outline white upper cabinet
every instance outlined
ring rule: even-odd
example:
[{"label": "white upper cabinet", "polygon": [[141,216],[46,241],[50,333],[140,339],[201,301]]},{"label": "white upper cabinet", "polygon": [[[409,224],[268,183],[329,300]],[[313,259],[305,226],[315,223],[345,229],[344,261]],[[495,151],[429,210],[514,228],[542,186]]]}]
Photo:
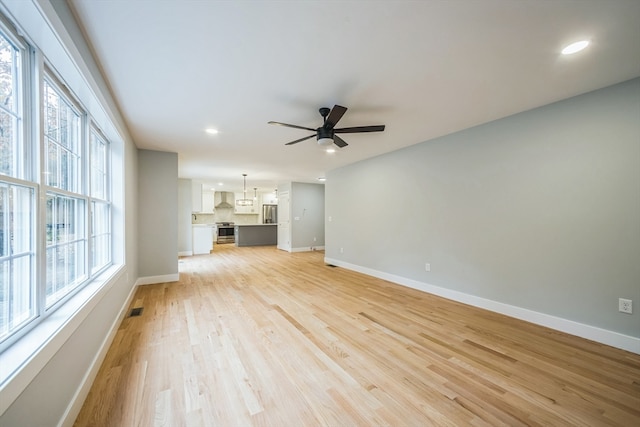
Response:
[{"label": "white upper cabinet", "polygon": [[214,197],[215,193],[214,190],[208,190],[203,188],[202,193],[202,212],[208,213],[212,213],[215,211],[214,204]]},{"label": "white upper cabinet", "polygon": [[194,181],[192,181],[192,212],[202,212],[203,207],[202,204],[202,183]]},{"label": "white upper cabinet", "polygon": [[276,204],[278,203],[276,193],[274,192],[270,193],[266,193],[262,195],[262,203],[265,204]]},{"label": "white upper cabinet", "polygon": [[192,183],[192,212],[201,213],[212,213],[215,211],[214,204],[214,191],[206,186],[200,182],[194,181]]}]

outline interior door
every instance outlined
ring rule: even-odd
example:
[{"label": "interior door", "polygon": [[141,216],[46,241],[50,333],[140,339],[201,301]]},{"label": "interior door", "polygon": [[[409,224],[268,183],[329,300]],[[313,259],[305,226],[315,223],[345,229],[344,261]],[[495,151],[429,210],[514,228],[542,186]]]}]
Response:
[{"label": "interior door", "polygon": [[290,218],[290,200],[288,191],[283,191],[278,194],[278,217],[277,244],[277,248],[283,250],[290,252],[291,250],[291,241]]}]

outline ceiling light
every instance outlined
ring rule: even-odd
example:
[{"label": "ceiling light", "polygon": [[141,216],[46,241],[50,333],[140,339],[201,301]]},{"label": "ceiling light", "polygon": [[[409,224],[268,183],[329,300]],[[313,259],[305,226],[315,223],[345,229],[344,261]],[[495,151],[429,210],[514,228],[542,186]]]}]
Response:
[{"label": "ceiling light", "polygon": [[587,40],[581,40],[583,41],[578,41],[568,45],[561,52],[562,54],[567,55],[573,54],[578,52],[584,49],[588,46],[590,42]]},{"label": "ceiling light", "polygon": [[318,180],[323,182],[327,180],[326,179],[325,177],[320,177],[316,179],[318,179]]},{"label": "ceiling light", "polygon": [[317,141],[318,145],[323,147],[330,146],[334,143],[333,139],[324,137],[325,138],[318,138]]},{"label": "ceiling light", "polygon": [[212,128],[208,128],[204,131],[207,133],[213,135],[217,134],[220,132],[216,129]]},{"label": "ceiling light", "polygon": [[326,151],[328,153],[335,153],[336,149],[335,151],[335,148],[331,147],[329,148],[327,148]]}]

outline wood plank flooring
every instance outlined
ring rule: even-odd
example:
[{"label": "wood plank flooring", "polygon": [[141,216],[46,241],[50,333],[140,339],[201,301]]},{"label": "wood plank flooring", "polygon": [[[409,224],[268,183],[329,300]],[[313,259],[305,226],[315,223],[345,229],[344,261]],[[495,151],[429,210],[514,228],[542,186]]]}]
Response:
[{"label": "wood plank flooring", "polygon": [[239,247],[218,244],[213,254],[180,259],[180,282],[142,286],[137,290],[132,307],[143,307],[142,315],[124,319],[74,426],[491,426],[640,426],[640,356],[447,300],[347,270],[324,265],[322,252],[288,253],[269,247]]}]

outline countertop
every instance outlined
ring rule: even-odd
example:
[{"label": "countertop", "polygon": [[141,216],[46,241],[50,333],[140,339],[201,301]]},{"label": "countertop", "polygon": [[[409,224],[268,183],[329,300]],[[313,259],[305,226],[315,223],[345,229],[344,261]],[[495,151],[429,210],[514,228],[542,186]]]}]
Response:
[{"label": "countertop", "polygon": [[236,227],[248,227],[265,226],[275,226],[278,224],[274,223],[269,223],[271,224],[235,224]]}]

